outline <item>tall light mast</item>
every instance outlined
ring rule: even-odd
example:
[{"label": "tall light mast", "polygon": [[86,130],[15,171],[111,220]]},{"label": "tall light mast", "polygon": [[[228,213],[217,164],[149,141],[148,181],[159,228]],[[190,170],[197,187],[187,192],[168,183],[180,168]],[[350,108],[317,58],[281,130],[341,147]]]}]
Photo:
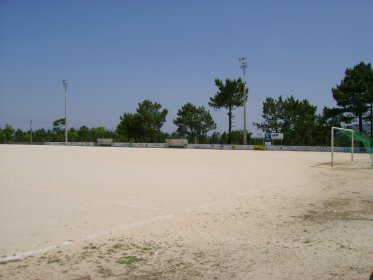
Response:
[{"label": "tall light mast", "polygon": [[67,129],[68,131],[67,125],[68,121],[67,120],[67,92],[68,82],[67,80],[63,80],[63,84],[65,91],[65,144],[67,147],[68,143],[68,134]]},{"label": "tall light mast", "polygon": [[[244,99],[244,132],[243,141],[244,145],[247,145],[247,137],[246,118],[246,104],[247,100],[248,88],[246,84],[246,79],[245,74],[247,66],[247,58],[245,57],[241,57],[240,59],[239,57],[240,65],[241,69],[242,67],[243,73],[243,81],[244,85],[243,89]],[[247,95],[246,92],[246,88],[247,90]]]}]

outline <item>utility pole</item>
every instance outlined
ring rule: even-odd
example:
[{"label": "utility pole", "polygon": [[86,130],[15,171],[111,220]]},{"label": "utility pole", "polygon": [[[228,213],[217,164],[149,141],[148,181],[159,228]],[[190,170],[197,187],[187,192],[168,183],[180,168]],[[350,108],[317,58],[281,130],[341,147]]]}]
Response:
[{"label": "utility pole", "polygon": [[[246,57],[241,57],[240,59],[239,57],[240,65],[240,66],[243,70],[243,81],[244,85],[243,89],[244,99],[244,132],[243,141],[244,145],[247,145],[247,137],[246,118],[246,104],[247,100],[248,88],[246,84],[246,80],[245,73],[247,66],[247,61]],[[247,95],[246,92],[246,88],[247,90]]]},{"label": "utility pole", "polygon": [[32,136],[32,120],[30,120],[30,143],[34,142],[33,141]]},{"label": "utility pole", "polygon": [[68,123],[67,118],[67,90],[68,84],[67,80],[63,80],[63,83],[65,91],[65,143],[66,147],[68,144],[68,140],[67,123]]}]

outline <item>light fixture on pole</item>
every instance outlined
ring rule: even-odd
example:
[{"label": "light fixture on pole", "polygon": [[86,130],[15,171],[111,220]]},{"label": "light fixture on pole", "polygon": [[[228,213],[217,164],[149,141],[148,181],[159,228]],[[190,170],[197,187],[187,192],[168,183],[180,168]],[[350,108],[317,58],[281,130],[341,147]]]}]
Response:
[{"label": "light fixture on pole", "polygon": [[248,88],[246,84],[246,80],[245,73],[247,66],[247,58],[245,57],[241,57],[240,59],[239,57],[240,65],[240,66],[243,70],[243,81],[244,85],[243,89],[244,99],[244,129],[243,144],[246,145],[247,145],[247,137],[246,118],[246,105],[248,92]]},{"label": "light fixture on pole", "polygon": [[63,80],[63,84],[65,91],[65,145],[69,144],[68,143],[68,140],[67,125],[68,122],[67,121],[67,92],[68,83],[67,80]]}]

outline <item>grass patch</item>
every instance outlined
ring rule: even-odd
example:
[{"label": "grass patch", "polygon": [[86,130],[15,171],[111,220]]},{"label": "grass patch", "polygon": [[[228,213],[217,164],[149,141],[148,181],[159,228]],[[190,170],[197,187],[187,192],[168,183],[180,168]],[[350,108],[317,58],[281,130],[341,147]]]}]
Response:
[{"label": "grass patch", "polygon": [[124,244],[118,243],[115,244],[111,247],[114,249],[120,249],[124,247]]},{"label": "grass patch", "polygon": [[126,265],[130,265],[138,262],[144,261],[144,259],[136,257],[137,256],[126,256],[124,257],[123,257],[117,260],[117,263]]},{"label": "grass patch", "polygon": [[84,250],[94,250],[99,248],[92,243],[91,243],[87,246],[83,247]]},{"label": "grass patch", "polygon": [[47,260],[47,264],[60,263],[61,263],[61,259],[57,257],[53,256],[55,257],[51,256],[48,256]]}]

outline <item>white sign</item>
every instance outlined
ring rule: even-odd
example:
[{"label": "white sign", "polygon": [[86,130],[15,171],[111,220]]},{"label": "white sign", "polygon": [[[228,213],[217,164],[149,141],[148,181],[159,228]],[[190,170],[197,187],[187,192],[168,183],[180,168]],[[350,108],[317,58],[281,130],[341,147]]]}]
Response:
[{"label": "white sign", "polygon": [[256,133],[254,134],[253,132],[252,137],[254,139],[264,139],[265,133]]},{"label": "white sign", "polygon": [[282,133],[272,133],[272,140],[283,140],[284,136],[284,134]]},{"label": "white sign", "polygon": [[266,135],[272,140],[283,140],[284,136],[284,134],[282,133],[253,133],[251,137],[254,139],[264,139],[266,134],[270,134],[271,136]]}]

